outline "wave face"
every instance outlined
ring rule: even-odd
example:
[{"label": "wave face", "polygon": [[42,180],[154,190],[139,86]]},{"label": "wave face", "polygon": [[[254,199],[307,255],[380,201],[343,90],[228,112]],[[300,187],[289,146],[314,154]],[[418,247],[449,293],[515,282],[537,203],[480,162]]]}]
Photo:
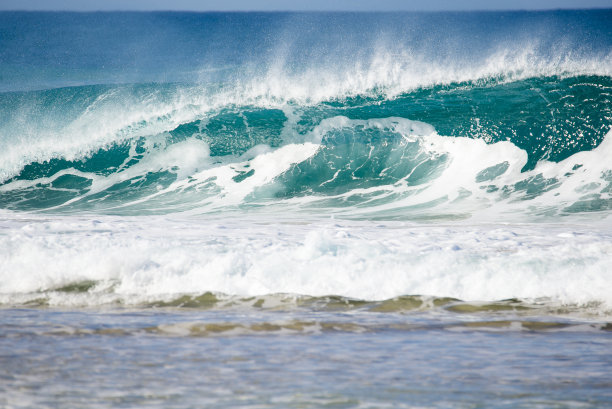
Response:
[{"label": "wave face", "polygon": [[[16,57],[24,39],[5,40],[2,88],[10,90],[0,94],[0,142],[0,207],[16,211],[91,212],[126,214],[208,213],[228,210],[279,207],[293,211],[324,212],[352,217],[389,219],[465,218],[484,210],[533,217],[610,211],[611,205],[612,169],[606,162],[612,142],[606,140],[612,115],[612,58],[608,11],[588,12],[391,15],[383,14],[86,14],[63,28],[73,14],[3,13],[3,26],[9,31],[7,18],[40,26],[57,35],[38,39],[48,46],[27,49],[33,55]],[[166,38],[151,49],[143,46],[153,41],[135,32],[154,27],[154,38]],[[89,24],[107,35],[112,47],[99,45]],[[56,55],[68,46],[76,47],[65,60]],[[191,53],[198,40],[208,39],[197,54]],[[52,85],[64,86],[32,91],[26,88]],[[120,21],[132,28],[113,29]],[[438,30],[440,23],[449,24],[450,30]],[[35,69],[21,82],[16,76],[21,75]],[[576,28],[569,33],[563,27],[571,23]],[[130,56],[134,48],[147,55]],[[85,36],[77,41],[72,37],[77,32]]]},{"label": "wave face", "polygon": [[[0,202],[6,228],[3,279],[4,301],[91,281],[102,295],[115,291],[116,298],[129,303],[129,294],[172,294],[220,292],[233,296],[292,292],[312,296],[336,295],[384,300],[405,294],[467,299],[550,298],[575,303],[602,302],[612,305],[608,295],[609,231],[598,231],[587,244],[582,233],[560,231],[550,243],[545,235],[549,224],[586,223],[603,227],[612,213],[612,10],[589,11],[488,13],[84,13],[0,13]],[[407,230],[396,234],[415,246],[412,250],[393,246],[398,221],[437,223],[541,223],[529,241],[528,234],[509,227],[502,233],[510,245],[499,250],[497,234],[468,229],[449,234],[432,230],[421,247]],[[235,245],[233,232],[218,243],[207,239],[160,234],[156,224],[183,231],[194,220],[234,220],[242,220],[261,241]],[[315,220],[312,231],[287,228],[288,245],[274,235],[285,228],[257,227],[257,219],[269,223],[280,218],[289,225]],[[319,223],[332,217],[351,222],[344,237],[316,232],[334,228]],[[372,249],[371,261],[360,256],[379,236],[374,224],[381,221],[389,243]],[[524,281],[537,276],[531,287],[499,285],[515,276],[516,251]],[[483,244],[487,254],[453,252],[472,240]],[[335,282],[338,270],[321,267],[350,254],[339,269],[350,276]],[[593,284],[581,288],[572,273],[580,265]],[[391,277],[375,292],[380,265],[387,265]],[[407,264],[415,265],[413,280],[397,286]],[[38,272],[62,254],[75,261]],[[111,253],[123,254],[108,264],[94,262]],[[310,282],[306,265],[319,272]],[[558,258],[551,249],[566,252],[569,258]],[[296,273],[290,277],[282,276],[289,265]],[[263,249],[276,249],[262,260]]]},{"label": "wave face", "polygon": [[77,87],[2,94],[0,103],[7,118],[2,131],[0,207],[12,210],[74,212],[89,211],[118,214],[193,212],[204,213],[226,209],[253,209],[274,204],[305,212],[323,208],[333,214],[381,218],[466,217],[480,210],[492,208],[524,215],[526,208],[533,214],[563,215],[611,210],[612,168],[606,159],[612,154],[608,134],[612,109],[610,76],[576,75],[541,77],[507,81],[489,79],[437,85],[406,91],[391,98],[378,88],[365,95],[345,96],[309,103],[290,100],[274,102],[266,94],[243,95],[232,89],[208,89],[199,85],[157,84]]}]

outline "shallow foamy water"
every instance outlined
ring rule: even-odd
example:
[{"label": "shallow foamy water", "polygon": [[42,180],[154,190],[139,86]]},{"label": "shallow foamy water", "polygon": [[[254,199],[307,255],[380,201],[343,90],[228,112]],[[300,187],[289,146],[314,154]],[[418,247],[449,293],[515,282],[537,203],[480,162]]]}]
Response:
[{"label": "shallow foamy water", "polygon": [[275,218],[259,216],[227,218],[95,217],[12,215],[1,221],[0,340],[0,403],[7,407],[211,407],[215,408],[356,407],[504,408],[515,407],[601,408],[612,404],[609,374],[612,320],[610,312],[612,239],[603,221],[580,224],[469,225],[464,222],[432,225],[397,222]]}]

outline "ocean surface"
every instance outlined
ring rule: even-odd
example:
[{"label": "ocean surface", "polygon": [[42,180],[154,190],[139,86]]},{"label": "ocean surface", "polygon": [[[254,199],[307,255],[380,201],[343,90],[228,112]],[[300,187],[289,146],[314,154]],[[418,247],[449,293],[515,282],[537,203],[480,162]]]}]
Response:
[{"label": "ocean surface", "polygon": [[612,408],[612,10],[585,11],[423,13],[46,13],[0,12],[0,408]]}]

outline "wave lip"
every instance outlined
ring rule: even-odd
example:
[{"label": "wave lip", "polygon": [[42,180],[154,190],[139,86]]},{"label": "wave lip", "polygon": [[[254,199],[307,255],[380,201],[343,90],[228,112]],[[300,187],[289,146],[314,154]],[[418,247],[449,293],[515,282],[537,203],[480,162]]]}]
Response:
[{"label": "wave lip", "polygon": [[[476,87],[489,88],[539,78],[554,78],[558,81],[567,78],[593,77],[608,78],[612,76],[612,53],[595,57],[574,58],[571,53],[543,58],[528,47],[513,51],[505,50],[495,53],[476,66],[424,59],[408,52],[394,53],[377,53],[367,62],[358,62],[340,69],[334,63],[329,67],[315,65],[297,73],[281,61],[272,65],[265,74],[249,71],[215,84],[145,84],[84,86],[37,91],[0,94],[0,114],[6,119],[0,127],[0,140],[7,147],[0,154],[0,183],[17,176],[27,164],[47,162],[56,159],[71,161],[85,160],[101,149],[107,149],[143,137],[150,137],[174,130],[181,125],[208,120],[221,112],[241,107],[280,109],[291,118],[300,115],[300,107],[311,107],[323,104],[348,104],[369,101],[374,104],[401,99],[420,90],[435,88],[452,96],[453,92]],[[530,88],[545,100],[561,90],[551,87],[549,97],[543,95],[550,90],[538,90],[543,85],[536,83]],[[605,94],[610,85],[594,84]],[[516,98],[511,94],[495,98]],[[611,110],[603,104],[604,112]]]}]

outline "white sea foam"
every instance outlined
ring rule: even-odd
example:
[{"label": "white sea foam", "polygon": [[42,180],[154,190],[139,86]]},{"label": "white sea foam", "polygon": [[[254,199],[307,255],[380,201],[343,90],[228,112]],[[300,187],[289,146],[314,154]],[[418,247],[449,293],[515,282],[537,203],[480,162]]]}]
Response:
[{"label": "white sea foam", "polygon": [[[540,162],[532,172],[520,173],[527,154],[509,143],[486,144],[476,139],[440,137],[429,125],[398,118],[359,121],[338,117],[325,120],[308,136],[309,142],[290,144],[275,150],[260,146],[227,163],[209,164],[208,147],[200,140],[187,140],[158,151],[127,171],[141,174],[178,165],[179,180],[145,200],[171,193],[178,193],[211,180],[222,190],[190,213],[200,213],[241,204],[256,188],[270,184],[289,167],[318,153],[323,136],[342,128],[384,128],[400,134],[408,141],[418,141],[423,152],[449,155],[440,175],[419,186],[417,192],[393,203],[367,209],[348,208],[347,215],[360,211],[370,215],[395,210],[409,214],[409,207],[447,197],[441,206],[449,211],[472,213],[472,220],[460,224],[430,226],[396,222],[326,221],[314,211],[294,213],[295,207],[318,201],[320,197],[295,198],[257,212],[219,212],[217,216],[126,217],[42,216],[4,213],[0,226],[0,302],[14,305],[45,296],[51,305],[97,305],[116,302],[132,304],[210,291],[236,295],[291,293],[317,296],[332,294],[374,300],[409,294],[457,297],[464,300],[534,299],[545,298],[568,304],[600,304],[602,312],[612,309],[612,226],[603,213],[597,221],[580,226],[555,218],[557,224],[525,225],[474,224],[486,220],[498,222],[519,218],[531,209],[568,206],[585,196],[610,201],[602,175],[608,170],[612,146],[610,133],[594,151],[578,153],[560,163]],[[496,191],[487,193],[481,186],[509,186],[537,176],[562,181],[546,193],[527,199],[520,190],[506,198]],[[52,291],[63,286],[91,279],[99,284],[85,293],[75,294]],[[93,180],[97,189],[118,182],[119,173]],[[476,180],[483,170],[507,162],[502,173]],[[415,187],[400,183],[386,188],[406,192]],[[234,177],[252,169],[254,174],[238,182]]]},{"label": "white sea foam", "polygon": [[[428,226],[393,222],[339,222],[299,218],[227,216],[205,219],[104,217],[93,220],[75,217],[33,218],[4,213],[0,233],[0,302],[8,305],[47,296],[51,305],[96,305],[119,301],[129,304],[173,298],[181,294],[198,294],[210,291],[236,295],[291,293],[319,296],[333,294],[372,300],[384,299],[406,294],[416,294],[454,297],[465,300],[497,300],[516,297],[527,299],[547,298],[561,303],[576,304],[601,303],[602,311],[612,308],[612,240],[609,223],[581,227],[573,225],[467,225]],[[83,295],[51,291],[83,280],[93,280],[100,283]]]}]

